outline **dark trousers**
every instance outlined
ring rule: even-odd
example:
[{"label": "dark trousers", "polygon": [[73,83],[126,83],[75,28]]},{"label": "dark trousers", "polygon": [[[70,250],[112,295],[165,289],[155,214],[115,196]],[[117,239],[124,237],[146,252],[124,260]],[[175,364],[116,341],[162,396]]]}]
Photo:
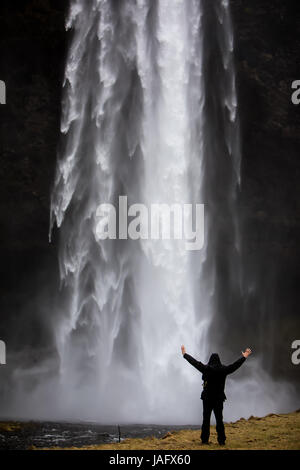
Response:
[{"label": "dark trousers", "polygon": [[207,399],[203,399],[203,419],[201,437],[202,442],[208,442],[210,433],[210,421],[212,410],[215,416],[216,422],[216,429],[218,437],[218,443],[225,443],[226,438],[224,426],[223,421],[223,401],[219,400],[213,401]]}]

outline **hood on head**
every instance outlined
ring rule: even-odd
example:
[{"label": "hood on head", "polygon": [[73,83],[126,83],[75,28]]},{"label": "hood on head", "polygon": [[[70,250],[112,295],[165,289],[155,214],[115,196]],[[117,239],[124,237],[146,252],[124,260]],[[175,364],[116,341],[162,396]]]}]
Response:
[{"label": "hood on head", "polygon": [[208,364],[210,366],[221,366],[221,362],[218,354],[216,353],[212,353],[214,354],[211,354]]}]

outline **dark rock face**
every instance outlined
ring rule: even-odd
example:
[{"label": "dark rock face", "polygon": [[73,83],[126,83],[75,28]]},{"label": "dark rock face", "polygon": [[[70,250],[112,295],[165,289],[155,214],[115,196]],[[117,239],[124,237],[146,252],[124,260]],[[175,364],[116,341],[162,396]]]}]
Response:
[{"label": "dark rock face", "polygon": [[[299,210],[299,182],[300,108],[291,103],[291,82],[300,78],[300,5],[298,0],[231,0],[235,39],[235,47],[239,104],[242,129],[242,184],[239,196],[239,209],[243,224],[243,261],[246,283],[256,285],[256,293],[246,292],[244,312],[236,312],[236,327],[234,332],[224,315],[224,320],[217,318],[226,344],[230,333],[230,346],[247,341],[252,348],[263,351],[271,337],[275,344],[268,347],[277,370],[286,374],[286,364],[290,364],[290,345],[300,330],[297,316],[299,276],[298,272],[300,215]],[[48,243],[49,217],[49,198],[55,169],[59,132],[61,86],[67,46],[67,35],[64,28],[68,0],[36,0],[20,1],[2,0],[0,9],[1,35],[0,78],[7,83],[7,105],[0,105],[0,146],[1,156],[0,177],[1,245],[0,296],[0,337],[15,349],[52,344],[45,317],[51,313],[52,294],[57,288],[57,243]],[[262,321],[267,342],[259,344],[253,339]],[[41,315],[41,296],[49,302]],[[296,371],[291,364],[289,373],[292,381]],[[27,322],[21,321],[23,315],[27,317]]]},{"label": "dark rock face", "polygon": [[[40,292],[42,279],[44,286],[49,284],[56,262],[56,248],[54,244],[49,245],[48,238],[50,192],[54,173],[59,132],[61,86],[66,50],[66,35],[64,25],[67,1],[49,0],[14,1],[2,0],[0,10],[1,33],[0,42],[0,79],[6,82],[6,105],[0,105],[0,151],[1,155],[0,176],[0,207],[1,217],[0,248],[1,252],[0,285],[1,306],[0,310],[1,338],[7,341],[8,350],[12,343],[21,348],[28,334],[29,345],[44,343],[44,329],[37,316],[37,298]],[[20,317],[25,310],[29,316],[28,331],[19,331]]]},{"label": "dark rock face", "polygon": [[[300,76],[300,3],[292,0],[279,1],[256,0],[249,2],[242,0],[232,0],[232,12],[235,35],[235,47],[240,113],[242,124],[242,184],[240,196],[240,214],[243,221],[243,266],[248,283],[256,286],[258,295],[245,294],[245,309],[242,315],[247,339],[260,350],[265,357],[264,362],[275,373],[284,374],[288,373],[291,379],[296,381],[296,368],[290,360],[292,342],[299,334],[298,295],[299,273],[300,195],[299,177],[300,173],[299,155],[300,141],[300,105],[296,106],[291,102],[292,89],[290,84]],[[255,344],[256,330],[262,327],[265,331],[263,344]]]}]

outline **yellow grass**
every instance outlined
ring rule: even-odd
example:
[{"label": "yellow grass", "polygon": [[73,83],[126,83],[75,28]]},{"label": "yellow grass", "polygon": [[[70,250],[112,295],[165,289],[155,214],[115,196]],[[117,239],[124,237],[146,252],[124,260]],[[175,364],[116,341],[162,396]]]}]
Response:
[{"label": "yellow grass", "polygon": [[2,431],[7,432],[11,432],[16,431],[21,429],[21,425],[20,423],[12,422],[0,422],[0,432]]},{"label": "yellow grass", "polygon": [[[217,442],[215,426],[211,426],[210,445],[202,445],[200,441],[200,430],[182,430],[169,433],[161,438],[152,437],[136,439],[126,439],[120,443],[93,445],[78,448],[74,447],[68,448],[75,450],[83,449],[88,450],[194,450],[215,450],[219,449],[256,450],[300,450],[300,414],[299,411],[287,414],[271,414],[262,418],[256,417],[251,417],[247,420],[242,418],[236,422],[225,424],[227,438],[226,445],[221,447]],[[59,450],[62,448],[56,447],[52,447],[53,450]]]}]

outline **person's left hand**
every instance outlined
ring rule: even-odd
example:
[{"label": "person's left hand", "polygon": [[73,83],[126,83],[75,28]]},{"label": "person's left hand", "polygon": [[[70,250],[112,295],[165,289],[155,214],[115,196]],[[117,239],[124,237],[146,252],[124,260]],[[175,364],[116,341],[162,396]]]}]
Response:
[{"label": "person's left hand", "polygon": [[182,355],[184,355],[186,352],[184,345],[182,345],[181,348]]}]

